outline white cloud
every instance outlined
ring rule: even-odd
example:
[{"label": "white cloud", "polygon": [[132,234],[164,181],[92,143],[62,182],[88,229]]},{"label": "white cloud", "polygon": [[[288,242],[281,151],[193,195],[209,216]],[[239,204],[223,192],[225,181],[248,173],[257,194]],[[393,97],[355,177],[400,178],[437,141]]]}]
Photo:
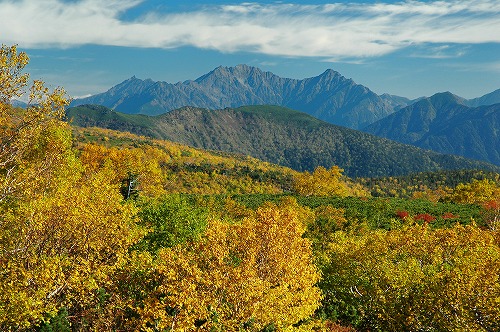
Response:
[{"label": "white cloud", "polygon": [[83,0],[67,2],[60,0],[0,0],[0,42],[7,44],[19,44],[22,48],[56,47],[68,47],[86,44],[165,48],[188,46],[218,50],[224,52],[246,51],[288,56],[314,56],[328,58],[359,58],[383,55],[410,45],[432,43],[444,44],[449,43],[465,44],[474,43],[500,42],[500,0],[417,1],[409,1],[392,4],[385,3],[361,4],[334,3],[325,5],[303,5],[280,3],[269,5],[250,3],[227,6],[207,6],[183,13],[147,13],[131,22],[121,19],[121,15],[146,0]]},{"label": "white cloud", "polygon": [[93,95],[91,94],[84,94],[86,95],[76,96],[72,96],[72,99],[81,99],[85,98],[90,97]]},{"label": "white cloud", "polygon": [[444,45],[434,46],[426,44],[416,48],[416,50],[409,56],[419,58],[438,59],[442,59],[457,58],[466,55],[470,47],[461,45]]}]

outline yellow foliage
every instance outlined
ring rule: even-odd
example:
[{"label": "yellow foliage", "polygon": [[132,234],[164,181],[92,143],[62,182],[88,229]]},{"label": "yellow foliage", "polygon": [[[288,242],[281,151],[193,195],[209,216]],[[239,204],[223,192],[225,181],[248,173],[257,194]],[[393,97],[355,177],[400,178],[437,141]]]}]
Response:
[{"label": "yellow foliage", "polygon": [[[2,281],[10,280],[8,288],[0,291],[4,305],[0,310],[0,325],[15,326],[27,326],[40,320],[44,313],[55,313],[62,305],[75,310],[92,307],[96,300],[97,290],[109,281],[107,276],[127,252],[128,247],[140,237],[141,233],[134,230],[132,223],[134,212],[133,206],[120,204],[121,197],[116,187],[109,183],[109,172],[104,171],[87,178],[83,178],[69,186],[62,186],[47,196],[21,203],[14,213],[5,216],[1,240],[4,254]],[[19,299],[30,298],[31,302],[18,303]],[[4,227],[10,227],[7,233]]]},{"label": "yellow foliage", "polygon": [[120,184],[132,177],[137,181],[137,189],[142,195],[152,197],[158,197],[165,193],[163,186],[163,174],[159,164],[168,158],[162,151],[149,146],[141,148],[128,148],[120,149],[115,147],[111,148],[95,144],[86,144],[81,149],[80,159],[88,172],[95,172],[104,166],[111,167],[114,171],[112,182],[116,184]]},{"label": "yellow foliage", "polygon": [[[22,89],[26,86],[29,76],[28,74],[22,74],[22,71],[29,61],[29,58],[25,52],[17,52],[17,46],[8,47],[8,46],[3,45],[0,49],[0,104],[9,104],[12,98],[20,97],[23,93]],[[1,107],[0,111],[4,111]],[[4,125],[1,121],[0,125]],[[0,117],[4,117],[1,114]]]},{"label": "yellow foliage", "polygon": [[433,330],[446,331],[489,331],[498,330],[500,319],[500,249],[495,241],[495,233],[473,226],[464,226],[458,225],[452,228],[432,230],[426,226],[415,225],[392,231],[370,231],[360,235],[353,235],[338,231],[329,248],[323,289],[327,289],[326,303],[332,307],[339,306],[337,310],[341,313],[346,304],[357,311],[362,326],[368,330],[403,331]]},{"label": "yellow foliage", "polygon": [[473,180],[472,182],[465,184],[458,184],[449,197],[453,202],[464,204],[482,204],[488,201],[493,200],[500,198],[500,188],[497,183],[491,180],[487,179],[481,180]]},{"label": "yellow foliage", "polygon": [[347,196],[348,190],[346,183],[341,180],[343,170],[336,166],[334,166],[328,170],[321,166],[320,166],[315,169],[313,173],[305,172],[297,174],[294,180],[294,188],[297,193],[304,196]]},{"label": "yellow foliage", "polygon": [[432,202],[437,202],[446,197],[452,192],[452,189],[451,189],[447,187],[438,187],[437,189],[433,190],[427,188],[416,191],[412,194],[412,198],[415,199],[424,199],[428,200]]},{"label": "yellow foliage", "polygon": [[[113,141],[120,141],[120,147],[111,147],[102,142],[96,143],[77,144],[82,162],[88,170],[96,170],[107,161],[116,169],[117,176],[115,181],[120,182],[131,174],[138,176],[138,190],[141,195],[155,197],[160,196],[164,193],[189,193],[206,195],[213,194],[280,193],[290,186],[286,183],[295,172],[286,168],[268,164],[249,157],[223,156],[210,152],[199,150],[171,142],[150,139],[126,133],[94,128],[75,129],[76,136],[83,141],[88,137],[100,137],[105,134]],[[259,176],[269,176],[270,173],[271,179],[259,178]],[[253,177],[249,176],[248,173],[253,173]]]},{"label": "yellow foliage", "polygon": [[345,211],[344,209],[335,208],[330,205],[325,206],[321,205],[314,210],[315,219],[307,224],[308,228],[306,235],[308,238],[313,239],[313,246],[316,258],[321,261],[321,257],[328,245],[333,239],[335,232],[339,230],[343,230],[346,228],[347,220],[344,215]]},{"label": "yellow foliage", "polygon": [[58,88],[51,92],[39,81],[35,81],[30,91],[30,103],[26,110],[16,110],[3,102],[21,94],[25,81],[20,72],[28,60],[22,53],[16,55],[15,47],[8,49],[4,46],[0,51],[0,98],[2,107],[0,133],[0,325],[0,330],[5,331],[30,329],[57,313],[60,308],[66,307],[74,317],[75,322],[91,317],[98,301],[97,290],[110,282],[108,276],[127,253],[129,248],[142,234],[134,225],[135,208],[123,202],[117,187],[111,180],[115,177],[114,171],[105,167],[94,172],[83,172],[83,167],[72,149],[71,132],[68,125],[61,121],[65,106],[69,104],[63,89]]},{"label": "yellow foliage", "polygon": [[203,239],[198,242],[161,250],[155,260],[149,256],[139,255],[145,263],[138,265],[133,263],[126,266],[136,266],[121,276],[137,275],[136,270],[145,271],[144,266],[149,266],[148,273],[142,274],[143,280],[142,285],[155,285],[149,289],[143,289],[144,299],[133,307],[139,317],[137,322],[142,330],[151,331],[170,328],[175,331],[193,331],[197,326],[206,331],[213,329],[235,331],[245,328],[251,331],[258,331],[271,324],[279,331],[290,330],[293,325],[311,316],[320,304],[321,292],[315,285],[319,279],[319,274],[313,263],[310,241],[302,237],[305,227],[301,217],[308,214],[295,203],[288,202],[279,206],[268,204],[234,225],[212,219]]}]

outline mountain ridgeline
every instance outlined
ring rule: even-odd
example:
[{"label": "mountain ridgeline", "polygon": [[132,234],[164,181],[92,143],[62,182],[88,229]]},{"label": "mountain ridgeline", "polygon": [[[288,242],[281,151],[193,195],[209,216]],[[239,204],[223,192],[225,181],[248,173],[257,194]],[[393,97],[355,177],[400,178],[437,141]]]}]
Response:
[{"label": "mountain ridgeline", "polygon": [[476,98],[464,101],[466,105],[471,107],[486,106],[500,103],[500,89],[498,89],[481,97]]},{"label": "mountain ridgeline", "polygon": [[425,98],[390,115],[378,121],[364,129],[366,132],[393,140],[442,153],[459,155],[500,165],[500,135],[498,131],[500,127],[500,104],[474,107],[469,106],[497,101],[495,95],[500,96],[500,90],[482,97],[468,101],[448,92],[436,94],[429,98]]},{"label": "mountain ridgeline", "polygon": [[200,107],[211,110],[251,105],[278,105],[304,112],[327,122],[356,129],[362,128],[390,114],[395,110],[407,105],[411,102],[405,98],[387,95],[379,96],[366,87],[358,84],[353,81],[330,69],[318,76],[299,80],[280,77],[270,72],[264,72],[258,68],[245,65],[240,65],[233,67],[219,67],[195,80],[190,80],[173,84],[164,82],[155,82],[149,79],[143,80],[133,77],[115,86],[106,92],[89,97],[73,101],[72,106],[87,104],[95,104],[102,105],[123,113],[136,114],[157,115],[186,106]]},{"label": "mountain ridgeline", "polygon": [[267,161],[300,170],[312,170],[319,166],[329,167],[336,165],[344,169],[347,176],[354,177],[392,176],[420,172],[453,169],[481,169],[499,172],[500,168],[490,164],[470,160],[457,156],[445,155],[392,141],[347,128],[330,124],[300,112],[277,106],[250,106],[213,110],[191,107],[185,107],[157,116],[135,115],[120,113],[102,106],[85,105],[67,109],[67,118],[75,125],[85,127],[90,126],[129,131],[134,133],[177,142],[204,149],[225,151],[248,155]]},{"label": "mountain ridgeline", "polygon": [[[336,162],[347,170],[352,175],[384,175],[405,173],[404,167],[394,165],[394,169],[386,165],[392,160],[378,161],[384,171],[365,170],[371,167],[350,164],[352,156],[347,156],[338,145],[338,133],[329,138],[318,135],[330,135],[328,130],[282,132],[273,128],[283,139],[289,135],[289,140],[306,140],[307,146],[290,148],[290,143],[268,146],[273,140],[250,145],[262,135],[269,140],[266,129],[277,125],[274,119],[269,123],[254,125],[245,122],[239,118],[241,112],[229,118],[227,108],[235,109],[242,106],[275,105],[297,110],[328,123],[363,131],[381,137],[440,153],[456,155],[500,165],[500,139],[497,132],[499,122],[500,89],[478,98],[468,100],[447,92],[412,100],[398,96],[386,94],[379,95],[330,69],[318,76],[299,80],[286,78],[244,64],[233,67],[219,67],[197,79],[176,83],[156,82],[150,79],[143,80],[133,77],[113,87],[106,92],[86,98],[73,101],[72,106],[85,105],[101,105],[121,113],[110,113],[105,107],[98,112],[97,106],[89,106],[77,119],[84,124],[129,131],[148,136],[164,138],[203,148],[235,151],[282,164],[301,170],[320,165],[329,165]],[[326,143],[328,154],[307,150],[319,142]],[[345,152],[361,147],[346,142]],[[234,126],[236,117],[243,132],[237,133]],[[420,158],[414,158],[419,161],[408,169],[420,168]],[[429,164],[424,167],[434,169],[443,167]],[[285,129],[296,125],[280,123]],[[263,133],[249,133],[249,127]],[[351,133],[350,137],[361,137],[359,133]],[[374,153],[358,151],[362,156]],[[335,132],[349,132],[338,127]],[[363,138],[373,143],[373,137]],[[324,129],[326,124],[322,123],[318,126]],[[390,143],[377,143],[381,147]],[[281,109],[276,114],[286,112]],[[365,167],[361,171],[355,167]]]}]

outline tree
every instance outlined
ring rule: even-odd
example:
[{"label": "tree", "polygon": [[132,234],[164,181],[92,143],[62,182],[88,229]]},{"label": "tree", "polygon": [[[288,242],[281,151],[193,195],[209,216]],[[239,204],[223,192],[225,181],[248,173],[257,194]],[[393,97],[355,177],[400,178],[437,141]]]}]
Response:
[{"label": "tree", "polygon": [[[260,208],[252,215],[235,224],[211,219],[202,239],[159,250],[156,257],[146,253],[138,253],[135,260],[125,265],[117,278],[123,280],[121,288],[112,293],[122,293],[122,299],[136,299],[126,305],[134,310],[134,314],[128,316],[128,322],[135,320],[136,324],[134,328],[149,331],[165,329],[184,331],[199,328],[203,330],[239,330],[258,331],[272,327],[277,330],[286,330],[310,317],[319,306],[321,292],[315,285],[319,279],[319,274],[313,263],[310,241],[302,237],[305,230],[304,216],[310,214],[291,200],[277,206],[270,203]],[[132,283],[142,289],[129,287]],[[125,313],[114,315],[120,318]]]},{"label": "tree", "polygon": [[95,172],[105,166],[113,168],[114,172],[112,182],[120,185],[122,194],[126,199],[131,198],[136,198],[140,195],[147,197],[154,197],[159,196],[165,193],[163,186],[163,175],[159,164],[166,158],[165,153],[152,147],[133,148],[121,147],[123,148],[114,147],[110,148],[96,144],[85,144],[81,149],[80,158],[87,172]]},{"label": "tree", "polygon": [[348,187],[341,179],[343,170],[336,166],[331,167],[329,170],[319,165],[312,174],[306,171],[295,176],[294,188],[297,193],[304,196],[330,196],[334,195],[339,196],[347,196],[348,191]]},{"label": "tree", "polygon": [[[0,96],[0,102],[4,107],[11,102],[12,98],[20,97],[23,93],[22,89],[26,86],[29,76],[28,74],[23,74],[22,72],[24,68],[29,62],[29,58],[25,52],[17,52],[17,46],[8,47],[8,46],[3,45],[0,49],[0,85],[1,89]],[[3,107],[1,111],[4,111]]]},{"label": "tree", "polygon": [[483,204],[489,201],[500,197],[500,188],[495,181],[487,179],[479,180],[474,179],[472,182],[464,184],[462,183],[458,184],[449,197],[453,202],[465,204]]},{"label": "tree", "polygon": [[72,147],[72,139],[70,127],[61,120],[68,101],[64,89],[58,88],[51,92],[39,81],[35,81],[30,90],[29,103],[25,110],[15,109],[8,104],[11,98],[21,95],[28,76],[20,73],[29,60],[24,53],[17,53],[16,46],[0,48],[0,107],[1,139],[0,166],[0,330],[5,331],[30,329],[55,316],[63,309],[67,311],[75,328],[98,313],[99,289],[112,281],[109,277],[116,266],[128,254],[128,248],[142,236],[142,231],[134,224],[135,207],[123,203],[118,186],[110,180],[115,176],[112,168],[104,167],[94,172],[86,172]]},{"label": "tree", "polygon": [[208,213],[206,209],[198,206],[186,196],[175,194],[171,194],[143,203],[138,214],[142,224],[151,231],[134,247],[143,249],[154,253],[161,249],[170,247],[187,242],[197,242],[207,227],[207,223]]},{"label": "tree", "polygon": [[478,180],[474,179],[470,183],[462,184],[463,183],[458,184],[451,194],[448,195],[448,199],[456,203],[469,204],[475,204],[483,207],[483,211],[482,216],[487,227],[493,230],[498,230],[500,223],[500,187],[497,182],[489,179]]},{"label": "tree", "polygon": [[325,294],[323,306],[327,317],[334,320],[338,318],[362,330],[405,331],[497,331],[500,327],[500,282],[500,249],[495,239],[496,233],[473,225],[465,226],[457,225],[448,229],[432,229],[426,225],[413,225],[390,231],[375,230],[356,235],[338,231],[325,256],[323,278],[320,284]]},{"label": "tree", "polygon": [[35,81],[29,92],[30,104],[26,110],[15,109],[10,104],[11,98],[22,96],[28,78],[28,74],[21,74],[22,69],[29,62],[26,53],[17,53],[17,48],[3,46],[0,50],[0,155],[0,203],[8,198],[12,199],[21,195],[36,195],[42,191],[43,179],[50,175],[56,165],[67,156],[65,152],[69,138],[59,120],[64,113],[64,108],[68,103],[63,89],[58,88],[51,92],[45,87],[41,81]]}]

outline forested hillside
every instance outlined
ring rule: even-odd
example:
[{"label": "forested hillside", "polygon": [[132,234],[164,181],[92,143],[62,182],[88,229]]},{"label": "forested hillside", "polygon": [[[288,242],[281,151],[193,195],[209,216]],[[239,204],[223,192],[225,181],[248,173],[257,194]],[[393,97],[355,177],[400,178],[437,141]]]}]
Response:
[{"label": "forested hillside", "polygon": [[[467,101],[450,93],[441,93],[428,98],[423,99],[367,127],[365,131],[381,137],[385,137],[396,141],[443,153],[459,155],[476,160],[480,160],[500,165],[500,140],[497,129],[500,123],[500,103],[485,106],[469,107]],[[494,98],[495,94],[493,93],[475,102],[486,102]]]},{"label": "forested hillside", "polygon": [[[29,58],[14,46],[0,48],[0,283],[0,331],[330,331],[334,332],[375,331],[495,331],[500,330],[500,175],[471,172],[420,174],[404,183],[421,183],[409,197],[384,197],[381,189],[374,198],[367,189],[370,179],[356,182],[345,176],[340,167],[318,167],[310,172],[300,172],[241,155],[197,149],[180,144],[108,129],[72,127],[63,120],[68,100],[64,89],[48,90],[40,80],[34,82],[26,110],[11,106],[10,99],[20,96],[29,79],[23,72]],[[467,180],[457,184],[447,177]]]},{"label": "forested hillside", "polygon": [[154,117],[118,113],[104,107],[88,105],[68,109],[67,116],[72,124],[82,126],[95,126],[128,131],[135,133],[169,140],[205,149],[234,152],[251,156],[298,170],[312,171],[319,166],[329,168],[333,166],[341,167],[349,177],[367,177],[403,175],[418,172],[457,169],[480,169],[498,171],[500,167],[450,155],[444,155],[383,139],[358,131],[325,123],[306,114],[277,106],[248,106],[235,109],[211,110],[187,107]]}]

